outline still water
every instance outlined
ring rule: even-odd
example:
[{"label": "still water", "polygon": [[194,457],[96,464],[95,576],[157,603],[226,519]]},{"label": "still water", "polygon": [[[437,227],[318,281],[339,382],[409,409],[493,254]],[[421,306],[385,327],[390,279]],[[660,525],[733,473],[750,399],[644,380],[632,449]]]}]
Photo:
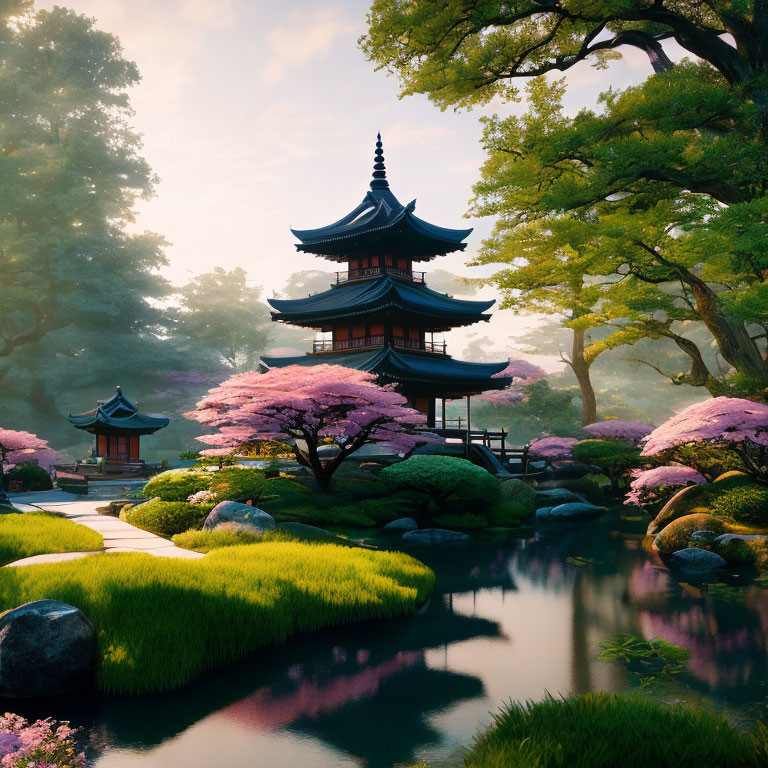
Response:
[{"label": "still water", "polygon": [[417,615],[389,622],[345,627],[294,639],[285,647],[262,651],[246,663],[213,672],[193,686],[171,694],[152,697],[111,698],[92,695],[46,703],[45,714],[66,719],[85,729],[97,768],[204,768],[219,767],[339,768],[346,765],[385,768],[426,759],[438,765],[459,765],[461,748],[504,701],[595,690],[625,690],[633,684],[622,667],[598,660],[601,640],[622,632],[664,638],[691,650],[691,664],[667,697],[695,700],[742,720],[752,716],[768,695],[768,591],[739,585],[739,577],[730,580],[731,590],[692,582],[670,573],[641,546],[644,523],[626,523],[610,512],[602,521],[520,539],[490,536],[472,544],[418,552],[437,574],[437,588],[429,604]]}]

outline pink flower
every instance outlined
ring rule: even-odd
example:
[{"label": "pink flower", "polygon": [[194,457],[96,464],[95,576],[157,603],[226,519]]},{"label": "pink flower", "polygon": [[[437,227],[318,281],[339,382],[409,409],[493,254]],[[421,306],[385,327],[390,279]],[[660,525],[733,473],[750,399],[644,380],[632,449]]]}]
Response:
[{"label": "pink flower", "polygon": [[31,463],[37,464],[47,470],[53,464],[60,460],[59,454],[51,449],[48,442],[31,433],[0,428],[0,464],[3,472],[7,472],[18,464]]},{"label": "pink flower", "polygon": [[601,422],[593,423],[583,428],[594,437],[605,438],[619,438],[635,444],[648,435],[653,431],[653,427],[637,422],[631,422],[612,419]]}]

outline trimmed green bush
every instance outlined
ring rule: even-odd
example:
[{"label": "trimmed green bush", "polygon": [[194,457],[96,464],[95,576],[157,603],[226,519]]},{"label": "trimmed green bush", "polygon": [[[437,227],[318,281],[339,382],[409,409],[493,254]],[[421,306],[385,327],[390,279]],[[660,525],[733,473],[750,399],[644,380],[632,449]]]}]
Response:
[{"label": "trimmed green bush", "polygon": [[712,514],[740,523],[751,525],[764,526],[768,525],[768,488],[752,484],[728,489],[718,494],[712,502],[711,509]]},{"label": "trimmed green bush", "polygon": [[598,692],[557,699],[550,696],[539,702],[511,703],[500,712],[489,729],[475,737],[464,759],[465,768],[620,768],[645,765],[663,768],[754,768],[765,763],[764,725],[756,739],[736,729],[724,717],[699,709],[666,706],[651,699]]},{"label": "trimmed green bush", "polygon": [[250,501],[256,505],[267,491],[268,482],[263,471],[252,468],[233,466],[211,473],[209,490],[216,494],[216,501],[230,500],[240,502]]},{"label": "trimmed green bush", "polygon": [[148,498],[159,498],[163,501],[174,502],[186,502],[189,496],[200,491],[209,489],[212,474],[204,470],[184,469],[175,469],[158,474],[149,481],[142,491],[143,495]]},{"label": "trimmed green bush", "polygon": [[627,444],[622,441],[602,440],[591,439],[578,442],[572,448],[572,455],[575,460],[582,463],[596,466],[611,480],[611,489],[614,494],[618,493],[620,480],[627,477],[631,469],[639,465],[639,456],[641,449]]},{"label": "trimmed green bush", "polygon": [[21,481],[23,492],[31,492],[51,490],[53,487],[53,483],[49,474],[45,469],[33,463],[25,463],[17,465],[2,476],[3,485],[7,490],[10,486],[11,481]]},{"label": "trimmed green bush", "polygon": [[124,519],[132,525],[159,535],[168,537],[193,529],[201,528],[208,514],[215,505],[209,504],[193,504],[185,502],[173,502],[152,500],[129,508],[124,511]]},{"label": "trimmed green bush", "polygon": [[726,526],[722,520],[709,514],[692,514],[673,520],[656,536],[654,543],[661,552],[672,553],[684,549],[690,545],[691,536],[695,531],[704,530],[712,531],[718,535],[726,532]]},{"label": "trimmed green bush", "polygon": [[56,599],[76,606],[86,614],[96,627],[98,648],[96,683],[101,690],[113,693],[140,693],[173,689],[191,682],[205,671],[241,659],[260,647],[282,643],[292,634],[317,630],[326,626],[405,614],[423,604],[434,586],[434,574],[420,562],[404,554],[294,542],[271,542],[221,548],[195,560],[163,558],[141,553],[99,554],[76,561],[0,570],[0,612],[38,599]]},{"label": "trimmed green bush", "polygon": [[224,547],[261,543],[272,541],[290,541],[295,539],[288,534],[276,530],[272,530],[259,534],[236,530],[230,530],[223,528],[209,530],[190,530],[173,536],[172,541],[178,547],[204,553]]},{"label": "trimmed green bush", "polygon": [[535,512],[527,502],[517,501],[503,501],[487,509],[484,514],[491,526],[502,527],[518,527],[527,519],[533,516]]},{"label": "trimmed green bush", "polygon": [[47,512],[31,512],[20,514],[0,514],[0,566],[27,557],[40,554],[81,551],[94,551],[102,549],[104,545],[101,534],[67,519]]},{"label": "trimmed green bush", "polygon": [[501,500],[500,482],[486,470],[464,459],[437,455],[418,455],[386,468],[378,476],[384,487],[393,491],[405,490],[423,496],[428,514],[452,514],[458,511],[479,514]]}]

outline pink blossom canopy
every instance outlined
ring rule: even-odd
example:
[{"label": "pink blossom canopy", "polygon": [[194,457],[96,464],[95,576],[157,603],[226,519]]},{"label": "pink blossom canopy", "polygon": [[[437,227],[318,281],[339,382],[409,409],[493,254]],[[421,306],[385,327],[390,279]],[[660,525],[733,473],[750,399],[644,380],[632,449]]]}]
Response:
[{"label": "pink blossom canopy", "polygon": [[663,486],[683,486],[706,483],[707,479],[694,469],[685,466],[673,465],[668,465],[645,470],[635,469],[631,473],[634,478],[630,485],[630,490],[626,497],[625,504],[638,504],[642,502],[643,492]]},{"label": "pink blossom canopy", "polygon": [[738,398],[718,397],[692,405],[678,413],[648,435],[641,456],[651,456],[682,445],[693,443],[740,443],[749,442],[759,445],[768,445],[768,405]]},{"label": "pink blossom canopy", "polygon": [[184,415],[211,428],[218,429],[217,433],[196,438],[212,447],[202,452],[206,455],[228,454],[246,444],[262,440],[310,441],[327,439],[346,449],[363,441],[385,444],[393,452],[410,452],[418,445],[441,440],[435,436],[425,433],[414,433],[414,428],[425,424],[426,415],[408,407],[405,398],[390,387],[377,386],[374,374],[340,366],[323,364],[308,368],[296,365],[273,369],[264,374],[251,372],[235,375],[214,389],[197,404],[196,410]]},{"label": "pink blossom canopy", "polygon": [[0,458],[4,459],[2,463],[2,471],[7,472],[18,464],[29,463],[35,463],[47,470],[60,459],[59,453],[50,448],[48,442],[31,433],[0,428]]},{"label": "pink blossom canopy", "polygon": [[608,438],[620,438],[636,444],[643,438],[650,434],[654,428],[639,422],[632,422],[613,419],[609,419],[601,422],[594,423],[584,427],[585,431],[589,432],[593,437]]},{"label": "pink blossom canopy", "polygon": [[529,449],[529,454],[536,457],[550,459],[560,459],[571,458],[572,454],[572,447],[579,441],[574,438],[553,436],[539,439],[531,443]]},{"label": "pink blossom canopy", "polygon": [[513,382],[508,388],[501,390],[490,390],[480,395],[477,399],[497,405],[509,405],[525,399],[522,389],[528,385],[544,379],[547,375],[546,371],[539,366],[524,360],[510,360],[506,368],[491,378],[512,378]]}]

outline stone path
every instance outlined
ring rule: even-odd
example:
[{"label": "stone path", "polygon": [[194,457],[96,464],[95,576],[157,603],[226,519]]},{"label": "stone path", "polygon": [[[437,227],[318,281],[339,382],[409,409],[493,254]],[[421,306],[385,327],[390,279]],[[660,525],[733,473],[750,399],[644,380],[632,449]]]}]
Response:
[{"label": "stone path", "polygon": [[[195,552],[177,547],[170,541],[147,531],[142,530],[116,518],[99,514],[95,509],[105,505],[105,501],[89,501],[77,496],[60,491],[43,492],[11,495],[11,499],[16,507],[24,511],[40,509],[60,514],[75,522],[98,532],[104,537],[105,552],[142,552],[158,556],[177,558],[195,559],[205,556],[201,553]],[[37,563],[58,562],[81,558],[96,553],[92,552],[69,552],[37,555],[10,563],[6,568]]]}]

